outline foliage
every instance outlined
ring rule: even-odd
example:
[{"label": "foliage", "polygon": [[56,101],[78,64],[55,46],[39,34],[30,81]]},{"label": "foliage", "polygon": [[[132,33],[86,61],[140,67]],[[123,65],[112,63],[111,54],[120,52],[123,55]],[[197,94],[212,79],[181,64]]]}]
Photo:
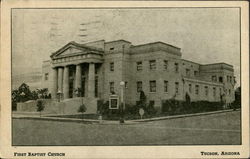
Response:
[{"label": "foliage", "polygon": [[50,96],[52,95],[48,94],[48,90],[47,88],[39,89],[32,91],[31,91],[29,87],[26,83],[22,83],[19,87],[20,88],[12,90],[12,110],[16,110],[17,103],[20,102],[25,102],[29,100],[36,100],[40,98],[44,98],[47,99],[52,97]]},{"label": "foliage", "polygon": [[223,104],[222,102],[218,102],[200,101],[193,102],[185,101],[180,101],[171,99],[169,100],[163,100],[162,103],[162,112],[170,115],[179,114],[195,113],[212,111],[221,110],[223,109]]},{"label": "foliage", "polygon": [[84,113],[84,111],[85,113],[87,109],[85,105],[83,104],[81,105],[80,106],[78,110],[78,112],[81,112],[82,114],[82,120],[84,116],[83,117]]},{"label": "foliage", "polygon": [[80,106],[78,110],[78,112],[84,113],[84,111],[85,113],[87,109],[85,105],[83,104],[81,105]]},{"label": "foliage", "polygon": [[45,106],[44,105],[42,101],[43,100],[38,100],[37,103],[37,111],[40,112],[40,116],[41,118],[41,113],[44,109]]}]

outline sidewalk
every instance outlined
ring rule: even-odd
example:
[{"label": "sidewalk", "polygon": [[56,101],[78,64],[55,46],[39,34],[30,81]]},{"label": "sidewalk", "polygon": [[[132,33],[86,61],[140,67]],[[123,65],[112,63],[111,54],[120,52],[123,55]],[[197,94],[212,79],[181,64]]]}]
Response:
[{"label": "sidewalk", "polygon": [[[56,117],[49,117],[44,115],[54,115],[52,114],[43,114],[40,118],[40,116],[39,112],[29,113],[25,113],[19,112],[21,113],[13,113],[12,116],[13,119],[26,119],[45,120],[55,121],[68,122],[74,122],[90,124],[120,124],[119,121],[109,120],[103,120],[87,119],[66,118]],[[180,118],[196,116],[206,115],[222,113],[231,112],[234,110],[232,109],[228,109],[230,110],[224,110],[209,112],[198,113],[192,114],[177,115],[169,116],[158,117],[146,119],[128,120],[125,121],[124,125],[131,124],[137,124],[143,122],[147,122],[161,120],[173,119]],[[235,110],[237,111],[241,110],[239,109]]]}]

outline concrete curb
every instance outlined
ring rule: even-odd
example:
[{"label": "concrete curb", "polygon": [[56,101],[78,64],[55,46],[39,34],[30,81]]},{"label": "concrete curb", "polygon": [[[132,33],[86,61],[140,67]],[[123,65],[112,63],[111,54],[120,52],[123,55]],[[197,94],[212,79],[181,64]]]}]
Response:
[{"label": "concrete curb", "polygon": [[[161,120],[172,119],[188,117],[197,116],[207,115],[223,113],[235,111],[232,109],[228,109],[230,110],[224,110],[209,112],[199,113],[189,114],[179,115],[169,116],[159,117],[147,119],[128,120],[125,121],[125,123],[121,124],[118,122],[120,121],[108,120],[102,120],[100,123],[100,120],[88,119],[83,119],[69,118],[51,117],[42,116],[42,117],[27,116],[11,117],[14,119],[29,119],[42,120],[53,121],[68,122],[72,122],[90,124],[94,124],[109,125],[124,125],[137,124],[143,122],[147,122]],[[236,111],[239,111],[241,109],[236,109]]]},{"label": "concrete curb", "polygon": [[[207,115],[216,114],[230,112],[235,111],[232,109],[228,109],[230,110],[223,110],[210,112],[198,113],[188,114],[180,115],[168,116],[153,118],[146,119],[130,120],[128,121],[137,122],[144,122],[153,121],[160,120],[171,119],[180,118],[189,117],[196,116]],[[238,111],[241,109],[236,109],[236,111]]]}]

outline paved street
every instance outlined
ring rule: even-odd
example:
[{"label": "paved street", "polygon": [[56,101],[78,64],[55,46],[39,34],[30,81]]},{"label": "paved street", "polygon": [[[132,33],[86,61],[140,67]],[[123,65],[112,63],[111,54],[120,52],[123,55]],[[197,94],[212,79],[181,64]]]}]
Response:
[{"label": "paved street", "polygon": [[235,112],[230,112],[208,115],[181,118],[156,121],[122,125],[116,124],[88,124],[69,122],[48,121],[42,120],[18,119],[13,119],[13,145],[169,145],[210,144],[241,144],[240,121],[240,111],[233,111]]}]

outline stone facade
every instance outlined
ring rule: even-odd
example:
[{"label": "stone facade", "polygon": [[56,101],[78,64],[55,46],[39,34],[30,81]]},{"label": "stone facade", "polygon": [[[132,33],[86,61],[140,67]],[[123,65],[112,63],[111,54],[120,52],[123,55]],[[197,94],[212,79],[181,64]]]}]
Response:
[{"label": "stone facade", "polygon": [[134,104],[139,100],[140,90],[143,90],[147,98],[147,102],[154,102],[156,107],[160,107],[162,100],[173,98],[177,100],[185,100],[186,94],[190,95],[191,101],[198,101],[202,100],[213,101],[219,101],[223,100],[226,103],[232,103],[234,100],[234,87],[235,83],[233,66],[225,63],[217,63],[204,65],[182,59],[181,57],[182,53],[180,48],[161,42],[157,42],[140,45],[132,45],[129,41],[121,40],[106,42],[103,40],[84,44],[79,44],[72,41],[51,55],[51,61],[44,61],[43,72],[42,87],[49,88],[49,92],[52,94],[52,98],[57,98],[58,91],[62,96],[62,101],[79,96],[88,99],[102,99],[107,102],[112,91],[120,96],[121,90],[120,82],[125,81],[124,97],[125,103]]}]

